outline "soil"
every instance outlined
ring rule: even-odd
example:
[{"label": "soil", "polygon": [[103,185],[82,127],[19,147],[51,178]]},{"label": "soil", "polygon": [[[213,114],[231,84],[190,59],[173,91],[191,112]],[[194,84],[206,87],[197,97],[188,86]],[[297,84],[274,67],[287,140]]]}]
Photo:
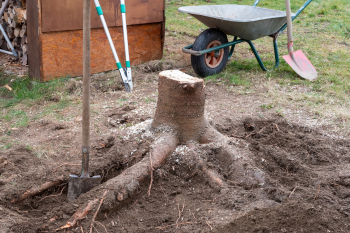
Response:
[{"label": "soil", "polygon": [[[207,82],[206,117],[215,128],[228,139],[220,143],[180,145],[168,159],[165,165],[155,171],[150,196],[147,193],[151,179],[144,179],[140,184],[138,193],[124,202],[118,209],[98,213],[92,232],[284,232],[350,232],[350,144],[348,138],[334,135],[327,131],[327,125],[314,126],[291,117],[287,118],[266,112],[260,107],[264,100],[257,94],[244,95],[212,82]],[[74,203],[67,209],[67,182],[70,174],[79,175],[81,160],[80,103],[56,112],[59,118],[49,115],[30,123],[28,127],[12,130],[9,139],[19,142],[17,147],[0,151],[0,232],[52,232],[64,225],[80,206]],[[166,43],[166,51],[176,54],[173,58],[149,63],[136,67],[133,74],[135,85],[133,94],[126,94],[120,82],[110,83],[111,74],[94,75],[92,79],[92,110],[90,175],[101,175],[103,182],[111,179],[149,154],[149,148],[157,135],[148,130],[156,108],[158,71],[165,69],[180,69],[194,76],[188,57],[184,57],[177,48],[183,47],[177,40]],[[200,156],[209,168],[217,172],[228,185],[223,189],[207,182],[198,166],[195,156]],[[65,181],[59,185],[21,202],[11,203],[28,189],[59,178]],[[89,232],[94,209],[85,219],[79,221],[78,225],[62,232]],[[78,77],[67,86],[78,102],[81,98],[81,81]],[[30,107],[30,112],[37,113],[48,103]],[[247,169],[254,164],[254,169]]]}]

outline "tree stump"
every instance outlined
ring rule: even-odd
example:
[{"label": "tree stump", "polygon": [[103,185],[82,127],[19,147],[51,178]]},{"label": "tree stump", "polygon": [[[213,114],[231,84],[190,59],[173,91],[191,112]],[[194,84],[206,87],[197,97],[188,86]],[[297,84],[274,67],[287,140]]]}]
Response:
[{"label": "tree stump", "polygon": [[[62,209],[69,209],[72,204],[77,204],[82,207],[79,209],[94,208],[97,206],[89,206],[96,197],[101,197],[109,190],[100,209],[102,211],[119,209],[125,200],[130,198],[138,191],[139,183],[151,174],[151,180],[149,188],[149,195],[151,189],[153,178],[153,171],[159,168],[173,152],[179,144],[186,144],[191,148],[195,148],[198,143],[220,142],[224,149],[227,145],[226,138],[214,129],[207,121],[204,116],[205,98],[205,86],[202,79],[195,78],[176,70],[171,71],[164,71],[159,74],[158,100],[157,107],[154,119],[149,130],[156,133],[157,137],[150,148],[150,152],[141,161],[126,169],[119,175],[111,179],[97,187],[82,195]],[[222,158],[226,165],[231,167],[233,172],[232,177],[240,183],[249,183],[250,186],[263,182],[263,173],[253,167],[252,162],[247,158],[243,156],[238,156],[234,159],[234,148],[227,148],[230,152],[225,154],[226,158]],[[224,178],[214,170],[207,168],[205,160],[193,149],[192,154],[188,155],[188,160],[197,165],[191,169],[195,169],[198,174],[203,175],[209,184],[222,190],[228,187]],[[68,224],[58,229],[63,229],[72,225]]]},{"label": "tree stump", "polygon": [[158,88],[159,92],[156,112],[152,126],[154,128],[164,125],[170,126],[177,132],[180,142],[184,143],[190,141],[199,141],[200,137],[203,133],[207,124],[204,116],[205,96],[205,86],[202,79],[195,78],[177,70],[171,70],[169,71],[164,71],[159,74],[159,86]]}]

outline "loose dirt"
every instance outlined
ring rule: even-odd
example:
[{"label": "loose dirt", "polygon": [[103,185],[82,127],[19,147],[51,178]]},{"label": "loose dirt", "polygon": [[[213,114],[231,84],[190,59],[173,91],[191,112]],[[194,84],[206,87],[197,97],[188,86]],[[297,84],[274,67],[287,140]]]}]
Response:
[{"label": "loose dirt", "polygon": [[[313,126],[292,117],[288,118],[265,112],[260,106],[265,101],[258,95],[238,94],[238,90],[207,82],[206,116],[214,127],[229,139],[225,142],[202,145],[179,145],[165,165],[155,172],[150,197],[147,193],[151,179],[141,181],[138,193],[116,209],[98,213],[92,232],[273,232],[350,232],[350,140],[327,132],[327,125]],[[10,139],[20,142],[17,146],[0,152],[0,232],[52,232],[66,223],[79,206],[75,204],[69,209],[62,208],[66,203],[67,181],[70,174],[80,175],[81,142],[80,117],[81,106],[77,104],[59,112],[60,118],[55,118],[50,115],[31,122],[28,127],[11,131]],[[148,155],[150,146],[157,135],[147,130],[154,115],[157,98],[157,71],[164,69],[182,69],[191,74],[188,57],[184,58],[170,44],[165,48],[175,54],[175,62],[170,59],[138,66],[135,70],[135,92],[127,95],[119,82],[110,84],[104,75],[94,75],[92,84],[91,175],[101,175],[104,182],[116,176]],[[222,189],[206,182],[193,157],[198,155],[206,162],[207,166],[221,175],[228,186]],[[27,190],[59,177],[65,180],[60,185],[18,203],[10,203]],[[76,226],[62,232],[89,232],[94,210]],[[243,156],[252,161],[258,172],[238,177],[245,170],[238,170],[249,165],[239,164]],[[80,99],[81,81],[77,79],[69,87],[72,93]],[[38,112],[45,104],[31,108],[31,112]]]}]

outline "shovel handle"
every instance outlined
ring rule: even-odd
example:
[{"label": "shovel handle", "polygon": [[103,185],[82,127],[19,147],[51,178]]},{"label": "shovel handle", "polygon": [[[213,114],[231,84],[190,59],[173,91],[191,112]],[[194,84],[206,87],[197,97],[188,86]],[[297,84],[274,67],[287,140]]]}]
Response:
[{"label": "shovel handle", "polygon": [[91,13],[90,0],[84,0],[83,11],[83,101],[82,124],[82,146],[83,150],[82,157],[82,176],[89,176],[89,159],[90,137],[90,127],[89,129],[90,123],[90,43]]},{"label": "shovel handle", "polygon": [[288,43],[291,43],[293,41],[292,28],[292,22],[291,13],[290,0],[285,0],[286,8],[287,25],[287,29]]}]

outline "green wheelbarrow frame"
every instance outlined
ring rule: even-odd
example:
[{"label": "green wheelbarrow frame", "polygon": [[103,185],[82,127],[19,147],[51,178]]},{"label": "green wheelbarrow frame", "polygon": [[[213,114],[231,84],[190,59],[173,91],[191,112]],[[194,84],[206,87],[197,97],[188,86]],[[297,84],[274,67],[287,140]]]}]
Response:
[{"label": "green wheelbarrow frame", "polygon": [[[208,53],[215,51],[215,55],[219,54],[219,51],[224,48],[232,46],[229,53],[228,60],[231,58],[235,48],[235,45],[245,42],[247,42],[250,46],[260,66],[263,71],[269,71],[265,66],[260,56],[251,40],[240,39],[236,36],[234,36],[234,38],[232,42],[230,42],[217,46],[207,49],[199,51],[196,51],[192,50],[193,44],[187,46],[182,48],[182,52],[190,54],[196,56],[201,56]],[[279,67],[279,55],[277,41],[278,36],[287,28],[287,23],[285,23],[277,32],[269,36],[273,38],[273,43],[275,58],[275,65],[273,69],[273,70]],[[294,20],[310,3],[314,0],[307,0],[298,10],[295,14],[295,16],[291,18]],[[257,5],[260,1],[261,0],[256,0],[253,5],[253,6],[257,6]]]}]

